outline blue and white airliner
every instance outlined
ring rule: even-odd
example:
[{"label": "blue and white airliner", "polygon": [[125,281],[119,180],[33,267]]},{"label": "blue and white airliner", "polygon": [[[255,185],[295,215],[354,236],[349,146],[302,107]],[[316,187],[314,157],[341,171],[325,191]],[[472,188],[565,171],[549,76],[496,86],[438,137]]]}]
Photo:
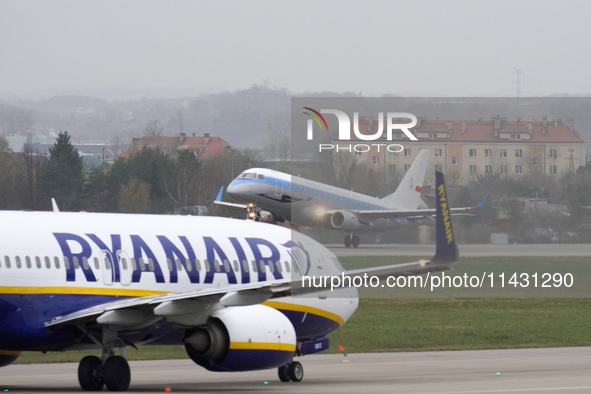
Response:
[{"label": "blue and white airliner", "polygon": [[[344,243],[346,247],[358,247],[360,243],[359,233],[377,233],[401,228],[410,224],[425,220],[432,221],[435,209],[419,209],[424,178],[429,158],[429,150],[423,149],[419,153],[394,193],[381,199],[302,178],[270,169],[254,168],[246,170],[230,183],[227,189],[227,194],[238,203],[222,201],[223,186],[220,190],[214,202],[218,204],[247,209],[247,218],[259,221],[274,222],[287,220],[294,226],[315,227],[345,231]],[[471,207],[451,209],[456,214],[471,211]],[[484,205],[487,195],[477,207]]]},{"label": "blue and white airliner", "polygon": [[425,273],[447,269],[458,257],[457,248],[453,235],[442,174],[438,173],[437,236],[436,256],[430,260],[360,270],[344,271],[336,256],[323,246],[302,234],[278,226],[250,221],[211,217],[84,213],[7,211],[0,212],[0,315],[0,367],[14,362],[21,351],[54,351],[96,349],[101,356],[85,356],[78,366],[78,380],[83,390],[94,391],[107,387],[111,391],[126,391],[131,381],[130,367],[124,357],[126,348],[144,345],[184,345],[188,356],[198,365],[211,371],[229,372],[277,368],[280,380],[297,382],[303,379],[303,366],[293,358],[328,349],[328,335],[346,322],[358,307],[358,294],[355,288],[323,289],[303,289],[303,296],[293,297],[293,277],[323,275],[357,275],[365,273],[382,277]]}]

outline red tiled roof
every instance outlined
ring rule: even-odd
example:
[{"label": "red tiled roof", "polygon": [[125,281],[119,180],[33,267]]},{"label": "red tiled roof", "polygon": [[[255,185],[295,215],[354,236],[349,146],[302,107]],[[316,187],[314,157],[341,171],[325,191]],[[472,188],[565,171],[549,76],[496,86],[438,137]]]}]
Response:
[{"label": "red tiled roof", "polygon": [[213,157],[227,148],[231,147],[226,141],[218,137],[186,137],[176,136],[174,137],[145,137],[133,141],[131,146],[119,156],[128,159],[133,153],[141,151],[144,147],[151,148],[158,148],[168,153],[178,150],[180,147],[194,149],[198,149],[199,157]]}]

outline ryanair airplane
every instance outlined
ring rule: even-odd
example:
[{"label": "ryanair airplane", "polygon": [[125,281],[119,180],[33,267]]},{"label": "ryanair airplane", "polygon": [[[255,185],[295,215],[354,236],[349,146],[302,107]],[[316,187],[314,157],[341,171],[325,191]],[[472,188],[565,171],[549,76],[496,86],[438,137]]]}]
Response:
[{"label": "ryanair airplane", "polygon": [[131,379],[130,367],[124,357],[126,348],[144,345],[184,345],[188,356],[197,364],[211,371],[230,372],[277,368],[280,381],[302,381],[304,367],[293,358],[328,349],[328,335],[347,322],[359,304],[356,288],[322,289],[303,289],[303,296],[291,297],[296,284],[291,280],[304,275],[357,275],[361,272],[382,277],[425,273],[447,269],[458,257],[457,247],[453,236],[442,173],[437,173],[437,245],[435,257],[431,260],[345,272],[334,254],[310,238],[277,226],[249,221],[211,217],[140,215],[122,214],[8,211],[0,212],[0,340],[0,366],[10,365],[22,351],[53,351],[97,349],[102,356],[85,356],[78,366],[78,380],[83,390],[96,391],[105,387],[114,392],[128,389]]}]

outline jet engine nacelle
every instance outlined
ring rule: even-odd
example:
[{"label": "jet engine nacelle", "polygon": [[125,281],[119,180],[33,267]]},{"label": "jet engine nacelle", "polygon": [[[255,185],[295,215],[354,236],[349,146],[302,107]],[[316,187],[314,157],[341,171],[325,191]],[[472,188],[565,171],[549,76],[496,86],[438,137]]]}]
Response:
[{"label": "jet engine nacelle", "polygon": [[0,367],[4,367],[9,365],[16,361],[20,354],[19,352],[7,351],[0,351]]},{"label": "jet engine nacelle", "polygon": [[360,228],[361,224],[355,214],[351,212],[347,211],[337,211],[332,214],[331,219],[331,224],[333,228],[338,229],[344,231],[354,231]]},{"label": "jet engine nacelle", "polygon": [[274,309],[263,305],[251,305],[253,306],[229,307],[215,311],[208,320],[207,324],[187,331],[185,341],[185,348],[190,358],[197,364],[211,371],[245,371],[275,368],[286,364],[291,361],[295,352],[297,342],[294,327],[284,314]]}]

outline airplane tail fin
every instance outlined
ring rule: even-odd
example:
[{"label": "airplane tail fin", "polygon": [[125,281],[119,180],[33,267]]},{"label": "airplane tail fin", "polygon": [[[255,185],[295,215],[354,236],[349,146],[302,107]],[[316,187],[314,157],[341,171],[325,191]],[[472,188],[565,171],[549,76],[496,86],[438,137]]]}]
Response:
[{"label": "airplane tail fin", "polygon": [[447,194],[444,179],[444,175],[440,172],[436,172],[436,252],[431,262],[437,264],[448,264],[454,262],[458,259],[459,255],[457,246],[452,228],[451,217],[451,213],[447,198]]},{"label": "airplane tail fin", "polygon": [[416,210],[421,200],[420,196],[429,159],[430,150],[422,149],[417,156],[410,168],[405,175],[395,192],[381,199],[390,207],[402,210]]}]

